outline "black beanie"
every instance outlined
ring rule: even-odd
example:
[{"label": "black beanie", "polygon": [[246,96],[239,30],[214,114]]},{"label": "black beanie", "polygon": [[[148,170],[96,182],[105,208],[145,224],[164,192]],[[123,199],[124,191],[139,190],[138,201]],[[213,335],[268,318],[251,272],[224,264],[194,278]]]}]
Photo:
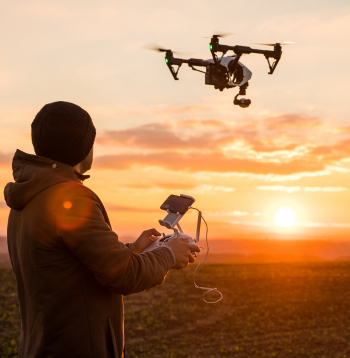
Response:
[{"label": "black beanie", "polygon": [[74,166],[82,161],[90,152],[94,143],[96,131],[90,116],[84,109],[72,103],[60,101],[47,104],[39,111],[31,125],[32,131],[32,141],[36,155],[46,157],[56,161]]}]

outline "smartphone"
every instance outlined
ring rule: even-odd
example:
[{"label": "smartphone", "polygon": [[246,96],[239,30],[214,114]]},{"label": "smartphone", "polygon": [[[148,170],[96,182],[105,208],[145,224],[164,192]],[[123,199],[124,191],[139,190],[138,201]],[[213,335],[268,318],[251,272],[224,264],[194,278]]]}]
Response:
[{"label": "smartphone", "polygon": [[161,206],[160,209],[170,212],[174,213],[178,213],[182,215],[186,213],[188,209],[195,201],[193,197],[182,194],[179,195],[181,196],[174,195],[170,195]]},{"label": "smartphone", "polygon": [[169,229],[174,229],[183,215],[187,212],[189,207],[195,202],[194,198],[188,195],[180,194],[180,196],[174,195],[170,195],[161,206],[160,208],[168,212],[168,214],[164,220],[159,220],[160,225],[167,227]]}]

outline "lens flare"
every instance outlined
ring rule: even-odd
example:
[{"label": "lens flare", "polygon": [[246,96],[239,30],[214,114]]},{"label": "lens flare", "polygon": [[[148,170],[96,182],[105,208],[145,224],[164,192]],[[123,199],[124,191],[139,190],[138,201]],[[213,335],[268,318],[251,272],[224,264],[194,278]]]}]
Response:
[{"label": "lens flare", "polygon": [[70,201],[66,201],[63,203],[63,207],[66,209],[70,209],[72,207],[72,203]]}]

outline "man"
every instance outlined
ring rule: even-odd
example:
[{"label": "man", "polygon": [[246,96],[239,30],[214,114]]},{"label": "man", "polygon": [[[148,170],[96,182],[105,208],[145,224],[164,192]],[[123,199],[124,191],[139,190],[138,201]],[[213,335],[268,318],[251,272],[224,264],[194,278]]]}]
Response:
[{"label": "man", "polygon": [[5,199],[11,210],[8,223],[8,244],[12,265],[16,276],[22,323],[19,358],[116,357],[124,357],[123,306],[123,295],[139,292],[163,283],[168,271],[173,268],[182,269],[195,260],[190,252],[199,252],[199,247],[188,243],[184,237],[169,242],[167,246],[141,255],[142,250],[155,240],[161,234],[154,229],[144,231],[134,243],[125,245],[118,240],[117,234],[113,232],[105,209],[97,195],[83,185],[83,181],[90,176],[83,174],[91,168],[96,130],[88,113],[77,105],[65,102],[54,102],[43,107],[36,116],[32,124],[32,140],[36,156],[17,150],[13,160],[13,174],[15,182],[5,186]]}]

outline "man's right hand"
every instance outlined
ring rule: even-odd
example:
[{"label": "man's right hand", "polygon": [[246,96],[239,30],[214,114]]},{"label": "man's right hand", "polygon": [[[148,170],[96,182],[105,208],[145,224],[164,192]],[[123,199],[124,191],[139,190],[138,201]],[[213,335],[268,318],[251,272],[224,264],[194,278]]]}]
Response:
[{"label": "man's right hand", "polygon": [[182,269],[188,266],[189,262],[194,262],[195,260],[192,254],[192,252],[200,252],[200,248],[197,245],[188,243],[188,238],[186,237],[181,237],[180,233],[179,237],[168,242],[164,245],[170,246],[173,251],[175,256],[176,263],[175,264],[174,269]]}]

